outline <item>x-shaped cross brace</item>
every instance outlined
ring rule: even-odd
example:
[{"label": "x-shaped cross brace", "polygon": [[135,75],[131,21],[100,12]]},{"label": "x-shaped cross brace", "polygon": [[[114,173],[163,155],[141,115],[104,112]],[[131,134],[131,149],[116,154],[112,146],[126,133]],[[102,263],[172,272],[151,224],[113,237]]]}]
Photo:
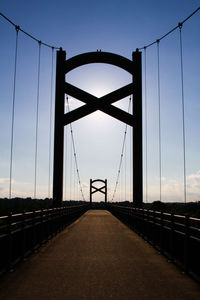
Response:
[{"label": "x-shaped cross brace", "polygon": [[97,192],[100,192],[104,194],[107,192],[103,191],[104,188],[105,190],[105,186],[104,186],[100,188],[96,188],[98,187],[91,186],[92,189],[96,189],[95,190],[91,192],[93,194]]},{"label": "x-shaped cross brace", "polygon": [[82,90],[68,83],[65,83],[65,93],[87,104],[65,114],[64,113],[63,125],[66,125],[75,121],[87,115],[96,111],[96,110],[100,110],[105,113],[133,127],[133,115],[130,114],[112,105],[111,104],[120,100],[132,94],[133,90],[133,83],[129,84],[106,95],[98,98]]}]

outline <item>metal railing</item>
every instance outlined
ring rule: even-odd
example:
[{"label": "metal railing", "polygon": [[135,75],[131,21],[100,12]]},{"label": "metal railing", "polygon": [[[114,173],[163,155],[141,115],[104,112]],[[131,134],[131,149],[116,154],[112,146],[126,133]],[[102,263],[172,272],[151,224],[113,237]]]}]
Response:
[{"label": "metal railing", "polygon": [[36,250],[42,245],[72,222],[83,214],[88,209],[88,205],[75,205],[77,206],[62,207],[58,208],[46,209],[34,211],[15,214],[9,214],[8,216],[4,216],[0,217],[0,247],[1,251],[0,262],[0,271],[3,272],[12,268],[13,265],[19,261],[24,259],[28,255]]},{"label": "metal railing", "polygon": [[200,280],[200,267],[199,269],[200,261],[200,219],[191,217],[172,214],[139,208],[134,208],[115,205],[109,205],[109,211],[129,226],[157,249],[169,259],[177,264],[187,273]]}]

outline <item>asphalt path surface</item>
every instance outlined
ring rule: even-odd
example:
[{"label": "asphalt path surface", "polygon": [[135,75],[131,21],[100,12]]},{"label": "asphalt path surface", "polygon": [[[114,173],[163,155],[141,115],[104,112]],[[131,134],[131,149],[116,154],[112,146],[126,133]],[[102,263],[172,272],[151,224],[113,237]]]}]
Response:
[{"label": "asphalt path surface", "polygon": [[200,299],[200,286],[184,274],[177,267],[170,263],[145,241],[132,231],[106,210],[90,210],[45,245],[36,253],[29,257],[26,261],[19,264],[16,269],[12,272],[5,275],[0,279],[0,300],[41,300],[45,299],[66,300],[107,300],[111,299],[116,300],[141,300],[145,299],[154,300],[160,300],[165,299],[170,300],[186,300]]}]

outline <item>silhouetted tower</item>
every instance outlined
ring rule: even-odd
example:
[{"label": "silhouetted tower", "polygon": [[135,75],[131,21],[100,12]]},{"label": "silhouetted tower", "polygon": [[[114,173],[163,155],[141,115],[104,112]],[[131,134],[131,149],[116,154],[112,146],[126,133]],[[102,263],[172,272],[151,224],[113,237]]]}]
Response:
[{"label": "silhouetted tower", "polygon": [[[100,110],[117,119],[133,127],[133,202],[135,206],[141,206],[143,199],[143,183],[142,160],[142,80],[141,57],[141,53],[137,50],[132,55],[132,61],[126,58],[116,54],[100,51],[81,54],[66,60],[66,53],[61,49],[57,54],[56,85],[55,114],[54,153],[54,167],[53,190],[53,196],[54,206],[60,206],[62,202],[63,188],[63,160],[64,138],[64,126],[82,118],[95,111]],[[67,73],[80,66],[92,63],[105,63],[114,65],[128,72],[132,75],[132,83],[125,86],[100,98],[94,96],[64,81]],[[118,108],[112,104],[132,94],[133,96],[133,113],[130,114]],[[66,114],[64,110],[65,102],[65,94],[67,94],[74,98],[78,99],[86,104]]]},{"label": "silhouetted tower", "polygon": [[[103,180],[99,179],[94,180],[90,179],[90,204],[92,204],[92,195],[97,192],[100,192],[104,194],[105,196],[105,204],[107,204],[107,179]],[[99,188],[98,188],[92,184],[96,183],[94,182],[102,182],[103,184],[103,186]]]}]

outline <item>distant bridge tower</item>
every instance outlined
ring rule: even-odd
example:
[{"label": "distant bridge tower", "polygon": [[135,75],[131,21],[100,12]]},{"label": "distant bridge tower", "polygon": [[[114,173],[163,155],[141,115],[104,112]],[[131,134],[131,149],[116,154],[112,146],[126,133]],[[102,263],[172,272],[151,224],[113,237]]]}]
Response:
[{"label": "distant bridge tower", "polygon": [[[92,195],[97,192],[100,192],[104,194],[105,196],[105,204],[107,204],[107,179],[103,180],[99,179],[94,180],[90,179],[90,204],[92,204]],[[98,188],[93,185],[96,182],[102,182],[104,185],[102,187]]]}]

